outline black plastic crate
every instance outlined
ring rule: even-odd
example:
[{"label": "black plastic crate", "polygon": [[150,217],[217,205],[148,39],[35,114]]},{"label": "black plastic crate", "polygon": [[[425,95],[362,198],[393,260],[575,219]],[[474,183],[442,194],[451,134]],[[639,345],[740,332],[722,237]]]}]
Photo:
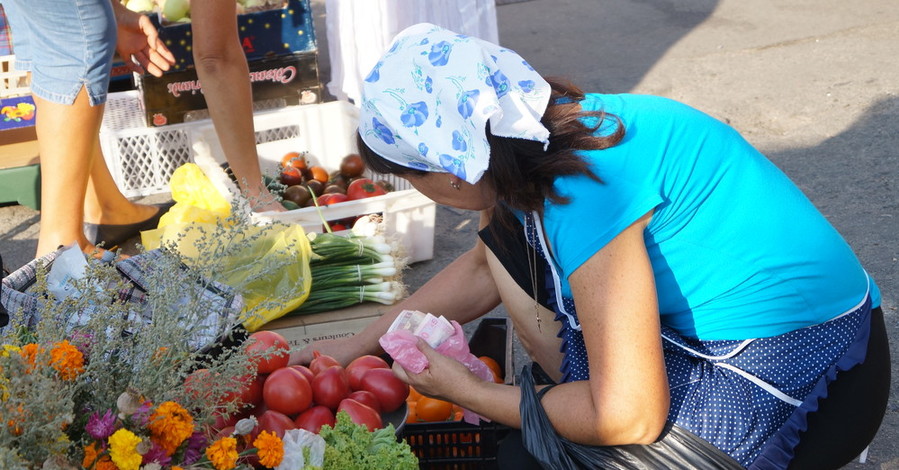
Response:
[{"label": "black plastic crate", "polygon": [[[497,452],[499,443],[511,429],[507,426],[489,422],[482,422],[476,425],[455,421],[428,423],[406,423],[403,430],[403,437],[419,460],[421,469],[436,470],[484,470],[497,468]],[[512,331],[511,322],[504,318],[483,318],[469,340],[469,350],[476,356],[488,356],[494,358],[505,373],[506,383],[512,383],[514,368],[512,354]]]},{"label": "black plastic crate", "polygon": [[429,423],[407,424],[404,429],[403,437],[419,460],[420,468],[434,470],[459,470],[496,469],[498,444],[511,429],[501,424],[483,422],[478,425],[473,425],[462,422],[440,422],[438,423]]}]

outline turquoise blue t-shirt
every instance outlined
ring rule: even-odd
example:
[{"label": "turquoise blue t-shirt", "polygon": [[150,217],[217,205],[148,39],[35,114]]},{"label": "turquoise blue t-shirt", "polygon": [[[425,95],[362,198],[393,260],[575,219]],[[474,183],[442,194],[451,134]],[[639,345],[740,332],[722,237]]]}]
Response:
[{"label": "turquoise blue t-shirt", "polygon": [[[604,111],[618,117],[626,128],[624,140],[610,149],[582,152],[603,183],[581,176],[559,178],[554,185],[560,194],[571,198],[568,205],[546,204],[543,223],[562,281],[562,295],[571,296],[567,277],[626,227],[651,210],[653,215],[644,236],[654,273],[662,322],[685,335],[707,340],[774,336],[828,320],[861,304],[870,288],[874,307],[881,302],[875,283],[869,279],[848,244],[790,179],[747,142],[731,127],[689,106],[661,97],[634,95],[591,95],[582,102],[583,109]],[[600,133],[607,132],[611,121],[605,121]]]}]

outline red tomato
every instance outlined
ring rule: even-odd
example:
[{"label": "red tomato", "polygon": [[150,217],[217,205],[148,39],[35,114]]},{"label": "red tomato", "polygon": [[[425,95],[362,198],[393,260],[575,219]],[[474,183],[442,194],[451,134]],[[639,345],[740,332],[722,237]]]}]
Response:
[{"label": "red tomato", "polygon": [[310,384],[300,372],[292,368],[287,367],[276,370],[268,376],[263,386],[263,401],[267,408],[288,415],[294,415],[305,410],[312,404],[312,390]]},{"label": "red tomato", "polygon": [[225,427],[220,429],[215,435],[215,439],[217,440],[224,437],[230,437],[233,433],[235,429],[234,426],[227,426]]},{"label": "red tomato", "polygon": [[354,399],[343,399],[338,407],[338,413],[341,411],[346,411],[354,423],[366,426],[370,432],[383,427],[382,421],[379,413],[370,407],[360,403]]},{"label": "red tomato", "polygon": [[339,169],[339,173],[345,177],[350,178],[361,176],[365,170],[365,163],[359,154],[348,154],[342,160]]},{"label": "red tomato", "polygon": [[327,183],[329,181],[330,177],[327,170],[323,167],[319,166],[312,166],[309,168],[312,178],[319,181],[323,183]]},{"label": "red tomato", "polygon": [[304,178],[301,170],[293,166],[289,166],[282,169],[279,176],[279,179],[282,185],[289,186],[298,185],[303,183]]},{"label": "red tomato", "polygon": [[297,152],[288,152],[282,157],[281,164],[282,167],[293,167],[302,170],[307,169],[308,163],[304,155]]},{"label": "red tomato", "polygon": [[313,359],[310,363],[309,368],[314,375],[316,375],[325,369],[332,366],[342,366],[336,359],[331,356],[322,354],[318,351],[313,351]]},{"label": "red tomato", "polygon": [[360,178],[352,181],[348,186],[346,192],[347,195],[350,200],[355,200],[387,194],[383,187],[375,184],[371,179],[365,178]]},{"label": "red tomato", "polygon": [[343,368],[342,366],[336,365],[327,368],[316,374],[311,385],[312,389],[314,403],[326,406],[332,410],[337,408],[341,401],[348,396],[351,391]]},{"label": "red tomato", "polygon": [[204,401],[202,400],[208,401],[211,393],[210,389],[212,381],[212,374],[207,368],[201,368],[190,373],[185,379],[184,384],[184,388],[188,396],[194,399]]},{"label": "red tomato", "polygon": [[291,365],[293,366],[288,366],[295,369],[302,373],[307,380],[311,383],[312,379],[314,378],[314,374],[312,372],[308,367],[301,365]]},{"label": "red tomato", "polygon": [[316,405],[301,413],[294,421],[296,428],[304,429],[317,434],[323,425],[328,425],[334,427],[336,421],[334,412],[326,406]]},{"label": "red tomato", "polygon": [[330,227],[333,232],[343,231],[348,229],[345,224],[337,223],[333,223],[335,224],[330,224]]},{"label": "red tomato", "polygon": [[213,429],[222,429],[229,426],[233,427],[241,419],[248,418],[252,413],[250,409],[237,412],[230,415],[225,415],[219,412],[214,412],[215,421],[213,425]]},{"label": "red tomato", "polygon": [[376,396],[371,392],[364,390],[358,390],[349,394],[347,398],[350,398],[355,400],[374,409],[380,413],[381,411],[381,406]]},{"label": "red tomato", "polygon": [[296,428],[295,424],[289,417],[282,413],[272,410],[268,410],[257,417],[259,423],[251,434],[251,442],[263,431],[273,432],[283,439],[285,431]]},{"label": "red tomato", "polygon": [[409,386],[400,380],[390,369],[376,368],[368,370],[363,376],[361,383],[361,389],[372,392],[378,399],[382,412],[392,412],[399,408],[405,401],[409,394]]},{"label": "red tomato", "polygon": [[479,356],[478,359],[486,364],[493,374],[494,378],[494,382],[499,383],[504,383],[502,369],[496,360],[488,356]]},{"label": "red tomato", "polygon": [[257,364],[259,374],[267,374],[281,368],[286,367],[289,359],[289,346],[287,341],[284,336],[276,332],[263,330],[252,333],[248,339],[248,343],[246,350],[252,361]]},{"label": "red tomato", "polygon": [[319,205],[326,206],[350,200],[346,194],[338,193],[329,193],[319,196],[317,200]]},{"label": "red tomato", "polygon": [[346,369],[347,378],[348,378],[350,386],[353,390],[359,390],[361,387],[361,378],[367,371],[373,368],[389,368],[388,363],[380,357],[372,355],[365,355],[357,358],[350,362]]},{"label": "red tomato", "polygon": [[253,378],[251,375],[245,375],[232,379],[238,389],[225,395],[224,401],[229,402],[237,402],[241,407],[245,406],[252,407],[262,402],[262,393],[263,383],[266,376],[261,374]]}]

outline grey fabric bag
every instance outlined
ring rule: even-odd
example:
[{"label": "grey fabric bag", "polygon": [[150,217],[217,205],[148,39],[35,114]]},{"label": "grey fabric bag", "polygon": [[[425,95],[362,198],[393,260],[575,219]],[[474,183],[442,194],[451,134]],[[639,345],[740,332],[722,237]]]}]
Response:
[{"label": "grey fabric bag", "polygon": [[[182,298],[200,298],[204,301],[193,304],[202,306],[203,312],[192,312],[191,321],[199,320],[201,325],[196,336],[190,340],[195,349],[202,350],[230,335],[231,331],[239,326],[237,320],[243,307],[243,297],[230,287],[192,274],[189,267],[180,262],[179,280],[183,289]],[[0,290],[0,306],[9,313],[10,317],[31,328],[39,322],[44,302],[55,301],[30,289],[36,283],[38,270],[49,268],[63,250],[58,250],[34,260],[3,278]],[[128,303],[131,317],[136,321],[151,322],[153,314],[148,307],[149,296],[153,294],[146,280],[156,264],[173,255],[157,248],[114,263],[118,273],[126,282],[116,292],[116,300]],[[7,324],[1,324],[0,333],[4,332]],[[174,258],[168,258],[165,262],[171,262]],[[166,312],[176,315],[180,312]]]},{"label": "grey fabric bag", "polygon": [[522,395],[520,407],[522,426],[522,440],[526,449],[538,460],[544,469],[554,470],[591,469],[640,470],[681,469],[737,470],[744,468],[728,455],[688,431],[669,422],[656,442],[648,445],[592,446],[575,443],[558,435],[552,426],[539,399],[555,385],[536,391],[530,364],[524,366],[518,378]]}]

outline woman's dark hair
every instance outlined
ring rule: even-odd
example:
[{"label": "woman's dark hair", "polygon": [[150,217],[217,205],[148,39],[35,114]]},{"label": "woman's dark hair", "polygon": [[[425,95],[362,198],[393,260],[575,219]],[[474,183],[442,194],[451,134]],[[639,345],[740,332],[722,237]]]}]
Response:
[{"label": "woman's dark hair", "polygon": [[[557,177],[582,174],[600,182],[599,177],[593,173],[584,159],[577,155],[577,151],[609,148],[620,142],[625,132],[624,126],[616,116],[599,111],[583,111],[579,102],[584,99],[584,92],[569,81],[557,78],[547,78],[552,90],[549,105],[541,121],[550,132],[549,145],[545,152],[542,143],[523,139],[493,136],[489,131],[489,122],[487,136],[491,151],[490,164],[482,179],[496,191],[498,203],[495,207],[494,214],[504,225],[511,226],[512,222],[510,209],[541,212],[546,198],[557,204],[569,203],[568,198],[560,195],[554,190],[553,183]],[[357,141],[360,154],[368,167],[375,172],[390,174],[423,174],[427,172],[409,168],[382,158],[368,147],[357,132]],[[608,128],[607,120],[612,120],[615,124],[607,134],[594,135],[600,127]]]}]

